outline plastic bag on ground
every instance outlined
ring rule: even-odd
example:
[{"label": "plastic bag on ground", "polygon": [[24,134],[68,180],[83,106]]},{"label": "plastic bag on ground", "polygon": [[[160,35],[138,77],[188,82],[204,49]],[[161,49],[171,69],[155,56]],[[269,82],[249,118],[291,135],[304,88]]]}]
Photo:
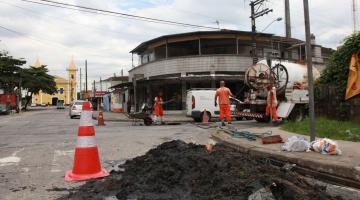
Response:
[{"label": "plastic bag on ground", "polygon": [[330,139],[326,138],[322,139],[320,139],[312,142],[311,145],[311,150],[318,152],[322,154],[335,155],[341,155],[342,152],[341,151],[338,146],[337,142],[334,141]]},{"label": "plastic bag on ground", "polygon": [[261,189],[252,194],[248,197],[248,200],[275,200],[275,198],[272,193],[272,192],[267,190],[264,188]]},{"label": "plastic bag on ground", "polygon": [[293,136],[289,138],[288,139],[282,146],[281,149],[285,151],[301,152],[306,151],[310,148],[310,143],[303,137],[297,136]]}]

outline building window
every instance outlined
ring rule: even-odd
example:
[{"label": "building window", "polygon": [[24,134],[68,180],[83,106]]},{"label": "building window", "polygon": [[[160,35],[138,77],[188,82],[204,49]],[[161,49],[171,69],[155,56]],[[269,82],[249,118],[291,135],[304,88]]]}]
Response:
[{"label": "building window", "polygon": [[74,79],[74,75],[72,73],[71,75],[71,79],[73,80]]},{"label": "building window", "polygon": [[59,94],[63,94],[64,92],[64,88],[60,88],[58,92]]}]

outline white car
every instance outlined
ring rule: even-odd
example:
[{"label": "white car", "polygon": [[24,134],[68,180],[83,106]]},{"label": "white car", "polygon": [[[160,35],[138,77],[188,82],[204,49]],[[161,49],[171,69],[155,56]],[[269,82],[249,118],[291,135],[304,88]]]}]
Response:
[{"label": "white car", "polygon": [[[78,116],[80,117],[82,109],[82,107],[84,100],[76,100],[70,107],[69,111],[69,115],[71,119]],[[90,102],[90,107],[92,107],[91,103]]]},{"label": "white car", "polygon": [[[210,121],[211,118],[218,118],[220,113],[218,104],[215,108],[214,101],[216,90],[214,89],[192,89],[187,92],[186,107],[187,112],[186,115],[193,118],[195,120],[194,121],[198,122],[202,121],[203,114],[205,109],[206,111]],[[241,103],[239,100],[234,98],[230,97],[230,101],[231,107],[230,109],[232,117],[236,117],[237,113],[236,105]]]}]

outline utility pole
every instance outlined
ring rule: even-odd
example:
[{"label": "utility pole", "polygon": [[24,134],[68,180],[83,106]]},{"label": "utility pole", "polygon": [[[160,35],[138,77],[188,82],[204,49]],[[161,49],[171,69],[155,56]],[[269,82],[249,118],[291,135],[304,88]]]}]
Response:
[{"label": "utility pole", "polygon": [[102,93],[103,95],[102,86],[102,80],[100,76],[100,103],[99,108],[101,108],[103,100],[103,96]]},{"label": "utility pole", "polygon": [[357,9],[356,0],[352,0],[352,10],[353,26],[353,32],[356,33],[357,31]]},{"label": "utility pole", "polygon": [[22,107],[21,103],[22,99],[22,93],[21,89],[22,81],[21,73],[22,69],[20,69],[21,71],[19,73],[19,77],[18,92],[17,104],[18,102],[17,106],[18,104],[18,113],[21,113],[21,109]]},{"label": "utility pole", "polygon": [[87,94],[88,90],[88,83],[87,68],[87,60],[85,60],[85,91]]},{"label": "utility pole", "polygon": [[79,83],[80,89],[80,99],[82,99],[82,75],[81,66],[80,68],[80,78],[79,76],[80,85]]},{"label": "utility pole", "polygon": [[310,140],[314,141],[316,136],[315,123],[314,101],[313,80],[312,60],[311,41],[310,23],[309,12],[309,7],[308,0],[303,0],[304,8],[305,31],[306,35],[306,55],[307,65],[308,83],[309,103],[309,120]]},{"label": "utility pole", "polygon": [[286,38],[291,38],[291,28],[290,13],[290,9],[289,0],[285,0],[285,28]]},{"label": "utility pole", "polygon": [[102,91],[102,80],[100,76],[100,91]]},{"label": "utility pole", "polygon": [[250,19],[251,17],[252,33],[252,52],[253,64],[256,64],[258,60],[257,56],[256,41],[256,21],[255,23],[256,18],[260,17],[273,11],[272,9],[266,8],[265,8],[258,12],[259,8],[264,4],[262,3],[266,0],[253,0],[255,1],[251,1],[249,5],[251,6],[251,14]]},{"label": "utility pole", "polygon": [[93,82],[93,97],[97,96],[96,95],[95,93],[96,93],[95,80]]}]

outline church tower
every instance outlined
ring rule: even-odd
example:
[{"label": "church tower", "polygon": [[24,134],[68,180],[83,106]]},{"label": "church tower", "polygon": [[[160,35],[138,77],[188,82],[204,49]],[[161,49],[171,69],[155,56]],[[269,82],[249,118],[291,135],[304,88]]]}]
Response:
[{"label": "church tower", "polygon": [[68,73],[68,93],[67,98],[68,96],[68,101],[70,104],[76,100],[77,100],[77,92],[76,87],[77,89],[77,84],[76,77],[77,69],[74,62],[73,58],[72,58],[70,63],[67,69]]},{"label": "church tower", "polygon": [[40,62],[39,57],[37,57],[36,60],[33,65],[30,66],[37,68],[38,68],[42,66]]}]

